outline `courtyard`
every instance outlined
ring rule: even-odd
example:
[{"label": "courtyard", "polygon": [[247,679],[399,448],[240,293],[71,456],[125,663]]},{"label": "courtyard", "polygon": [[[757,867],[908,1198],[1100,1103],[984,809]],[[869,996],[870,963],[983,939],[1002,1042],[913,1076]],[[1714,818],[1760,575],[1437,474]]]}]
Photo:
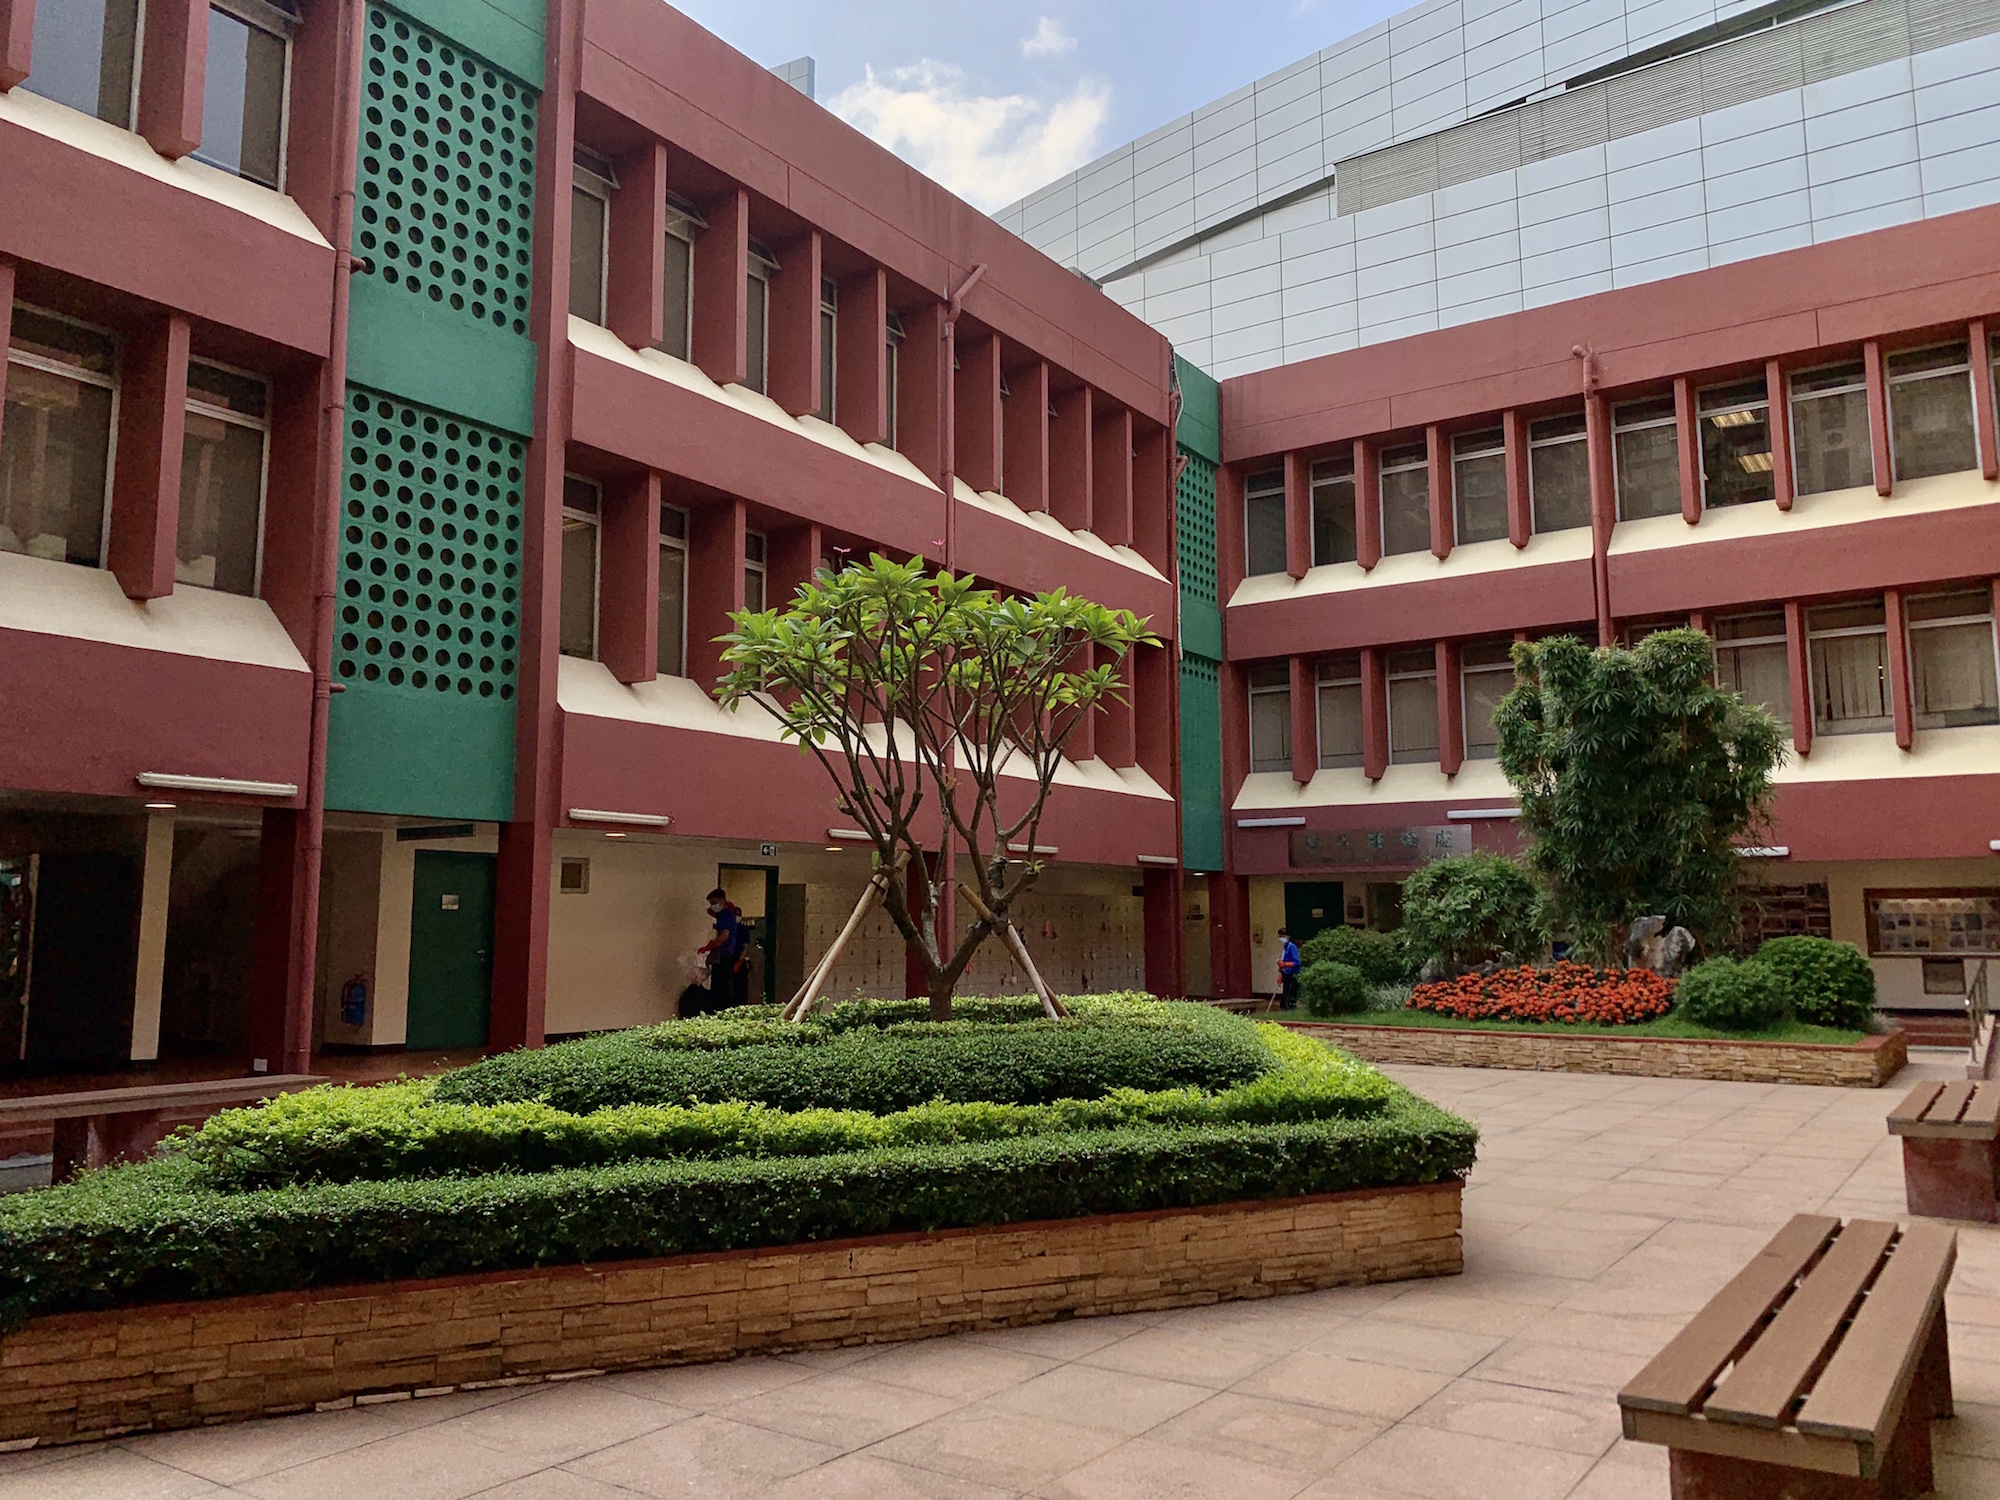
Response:
[{"label": "courtyard", "polygon": [[[1958,1053],[1922,1053],[1888,1091],[1410,1067],[1387,1072],[1481,1126],[1480,1158],[1465,1196],[1466,1273],[1461,1277],[700,1366],[462,1393],[0,1457],[0,1490],[12,1500],[167,1500],[218,1495],[290,1500],[379,1495],[405,1500],[610,1500],[631,1495],[1101,1500],[1220,1496],[1232,1500],[1657,1500],[1668,1492],[1664,1450],[1622,1442],[1614,1393],[1793,1212],[1904,1219],[1900,1157],[1883,1123],[1901,1088],[1958,1073]],[[1958,1416],[1933,1428],[1939,1496],[1959,1500],[2000,1494],[2000,1228],[1964,1225],[1948,1305]]]}]

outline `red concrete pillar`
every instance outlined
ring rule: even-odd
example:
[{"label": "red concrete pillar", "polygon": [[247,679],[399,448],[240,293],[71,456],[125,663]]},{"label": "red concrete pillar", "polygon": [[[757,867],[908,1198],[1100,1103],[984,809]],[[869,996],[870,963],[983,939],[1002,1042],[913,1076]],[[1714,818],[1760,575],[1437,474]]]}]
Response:
[{"label": "red concrete pillar", "polygon": [[[7,309],[8,316],[0,317],[0,395],[4,395],[4,383],[8,349],[11,341],[11,312],[16,276],[15,261],[0,256],[0,309]],[[4,435],[4,402],[0,402],[0,435]],[[28,12],[31,18],[33,7],[29,0],[19,0],[28,5]],[[0,43],[5,43],[5,33],[0,30]],[[0,0],[0,6],[7,4],[10,0]],[[4,19],[5,12],[0,10],[0,19]]]},{"label": "red concrete pillar", "polygon": [[1801,601],[1794,599],[1784,603],[1787,654],[1793,741],[1796,752],[1802,757],[1809,755],[1812,747],[1814,718],[1804,611]]},{"label": "red concrete pillar", "polygon": [[1217,990],[1224,997],[1248,998],[1252,992],[1252,961],[1248,882],[1246,878],[1231,873],[1210,876],[1209,881],[1214,926],[1211,936],[1211,965]]},{"label": "red concrete pillar", "polygon": [[621,184],[610,205],[607,254],[606,327],[624,343],[635,349],[655,348],[662,340],[667,196],[667,147],[656,140],[622,157],[616,165]]},{"label": "red concrete pillar", "polygon": [[1007,379],[1010,394],[1003,403],[1003,493],[1025,512],[1048,511],[1050,470],[1049,366],[1039,360],[1008,372]]},{"label": "red concrete pillar", "polygon": [[822,406],[821,307],[822,241],[817,231],[810,231],[779,249],[777,257],[782,268],[770,279],[768,395],[793,416],[819,412]]},{"label": "red concrete pillar", "polygon": [[1702,509],[1701,470],[1698,423],[1692,381],[1688,376],[1676,377],[1674,384],[1678,462],[1682,516],[1687,525],[1699,523]]},{"label": "red concrete pillar", "polygon": [[1585,402],[1593,540],[1593,583],[1600,645],[1612,645],[1615,637],[1609,593],[1608,550],[1617,515],[1610,412],[1602,394],[1590,391]]},{"label": "red concrete pillar", "polygon": [[209,0],[152,0],[145,8],[138,104],[138,132],[160,155],[177,160],[198,148],[201,138]]},{"label": "red concrete pillar", "polygon": [[1885,591],[1885,608],[1890,689],[1896,742],[1901,749],[1908,750],[1913,746],[1914,728],[1913,697],[1909,651],[1902,590],[1893,588]]},{"label": "red concrete pillar", "polygon": [[1177,724],[1172,693],[1175,665],[1171,646],[1136,648],[1128,660],[1132,665],[1132,689],[1134,713],[1134,746],[1137,764],[1164,789],[1173,791],[1173,770]]},{"label": "red concrete pillar", "polygon": [[941,397],[948,353],[943,340],[944,304],[931,301],[902,314],[906,335],[898,350],[898,376],[896,393],[896,448],[935,484],[942,466]]},{"label": "red concrete pillar", "polygon": [[660,475],[648,471],[627,476],[605,485],[601,522],[598,627],[599,659],[620,682],[628,684],[653,680],[657,674]]},{"label": "red concrete pillar", "polygon": [[1077,531],[1090,531],[1093,518],[1091,455],[1093,424],[1093,391],[1087,386],[1079,386],[1055,395],[1053,402],[1055,414],[1050,423],[1050,511],[1064,526]]},{"label": "red concrete pillar", "polygon": [[1120,405],[1105,415],[1101,401],[1093,432],[1092,479],[1092,528],[1100,539],[1113,546],[1131,546],[1133,530],[1133,456],[1131,411]]},{"label": "red concrete pillar", "polygon": [[1121,696],[1107,701],[1096,727],[1096,748],[1098,757],[1113,768],[1129,768],[1137,765],[1136,722],[1137,712],[1135,675],[1136,669],[1136,653],[1128,652],[1119,665],[1119,674],[1123,684]]},{"label": "red concrete pillar", "polygon": [[962,342],[958,345],[955,402],[956,427],[954,456],[956,473],[975,492],[999,492],[1002,486],[1004,426],[1001,392],[1001,340],[997,334],[985,334]]},{"label": "red concrete pillar", "polygon": [[1785,374],[1782,364],[1777,358],[1766,361],[1766,371],[1768,431],[1772,445],[1774,496],[1779,511],[1790,511],[1794,497],[1793,457]]},{"label": "red concrete pillar", "polygon": [[691,339],[693,362],[719,384],[742,384],[747,378],[748,194],[738,187],[706,209],[708,228],[700,234],[693,251],[693,319]]},{"label": "red concrete pillar", "polygon": [[1447,558],[1455,543],[1455,515],[1448,439],[1439,425],[1434,423],[1426,428],[1428,499],[1433,554],[1441,561]]},{"label": "red concrete pillar", "polygon": [[1380,562],[1382,553],[1381,511],[1378,451],[1375,444],[1364,438],[1354,441],[1354,488],[1356,513],[1357,560],[1364,570],[1370,570]]},{"label": "red concrete pillar", "polygon": [[32,32],[37,0],[0,0],[0,92],[5,92],[24,79],[31,70]]},{"label": "red concrete pillar", "polygon": [[1310,782],[1318,768],[1315,667],[1311,658],[1295,654],[1288,659],[1291,750],[1293,780],[1302,785]]},{"label": "red concrete pillar", "polygon": [[767,536],[766,591],[767,608],[787,608],[798,590],[812,580],[823,551],[823,534],[819,525],[807,523],[775,529]]},{"label": "red concrete pillar", "polygon": [[1302,453],[1289,451],[1283,455],[1283,477],[1285,504],[1287,573],[1294,579],[1302,579],[1312,564],[1313,539],[1311,517],[1310,466]]},{"label": "red concrete pillar", "polygon": [[1439,639],[1435,644],[1440,767],[1446,776],[1456,776],[1463,765],[1465,740],[1461,678],[1461,658],[1457,643]]},{"label": "red concrete pillar", "polygon": [[108,564],[128,597],[137,600],[165,597],[173,592],[185,413],[190,324],[182,314],[172,313],[146,319],[129,339],[123,352]]},{"label": "red concrete pillar", "polygon": [[1377,781],[1386,773],[1390,756],[1385,652],[1378,646],[1366,646],[1361,649],[1363,757],[1365,777]]},{"label": "red concrete pillar", "polygon": [[1520,411],[1511,409],[1503,414],[1503,431],[1505,450],[1509,540],[1517,549],[1526,547],[1532,535],[1532,508],[1529,435],[1526,419]]},{"label": "red concrete pillar", "polygon": [[1216,530],[1218,599],[1225,608],[1235,589],[1245,578],[1247,565],[1243,475],[1241,469],[1232,465],[1222,465],[1216,471]]},{"label": "red concrete pillar", "polygon": [[[334,512],[341,498],[324,493],[326,470],[322,446],[322,381],[316,365],[278,371],[273,381],[268,466],[263,531],[264,537],[258,591],[308,662],[314,653],[316,540],[323,538],[321,507]],[[338,441],[338,428],[326,435]]]},{"label": "red concrete pillar", "polygon": [[1974,391],[1975,425],[1983,476],[1990,481],[2000,477],[2000,443],[1996,439],[1995,391],[1987,320],[1979,319],[1969,325],[1969,341]]},{"label": "red concrete pillar", "polygon": [[1142,879],[1144,923],[1144,982],[1148,992],[1163,999],[1177,999],[1185,997],[1183,876],[1180,868],[1146,867]]},{"label": "red concrete pillar", "polygon": [[732,629],[728,615],[744,608],[744,566],[747,511],[742,501],[725,500],[692,508],[690,513],[687,600],[687,644],[688,676],[706,693],[711,692],[722,670],[721,647],[714,638]]},{"label": "red concrete pillar", "polygon": [[886,320],[887,316],[886,273],[878,266],[850,276],[838,284],[840,314],[837,323],[835,351],[838,423],[858,444],[884,444],[888,437]]},{"label": "red concrete pillar", "polygon": [[1171,438],[1166,428],[1149,426],[1135,434],[1133,469],[1133,547],[1156,569],[1168,574],[1172,563],[1175,516],[1175,497],[1172,491]]},{"label": "red concrete pillar", "polygon": [[1893,489],[1893,472],[1891,458],[1886,381],[1881,344],[1871,339],[1863,347],[1870,429],[1873,476],[1879,496],[1888,497]]},{"label": "red concrete pillar", "polygon": [[299,1070],[309,1062],[317,1025],[307,1028],[290,1003],[306,952],[296,938],[302,921],[317,922],[319,915],[300,911],[306,888],[304,817],[297,809],[267,808],[262,812],[257,900],[252,937],[252,957],[245,1039],[253,1068],[261,1060],[261,1071],[277,1073]]}]

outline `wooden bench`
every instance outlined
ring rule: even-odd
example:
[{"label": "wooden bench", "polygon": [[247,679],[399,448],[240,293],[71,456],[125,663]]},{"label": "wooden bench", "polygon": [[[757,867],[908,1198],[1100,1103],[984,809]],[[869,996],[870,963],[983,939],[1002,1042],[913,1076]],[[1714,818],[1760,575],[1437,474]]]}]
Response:
[{"label": "wooden bench", "polygon": [[316,1075],[257,1075],[251,1077],[52,1094],[0,1100],[0,1126],[54,1123],[52,1181],[64,1182],[86,1167],[98,1167],[114,1161],[144,1159],[171,1129],[224,1107],[256,1102],[328,1081]]},{"label": "wooden bench", "polygon": [[1908,1211],[1918,1216],[2000,1223],[2000,1198],[1996,1198],[1996,1184],[2000,1182],[2000,1082],[1963,1082],[1918,1084],[1888,1117],[1888,1132],[1902,1138]]},{"label": "wooden bench", "polygon": [[1935,1224],[1897,1225],[1799,1214],[1619,1393],[1625,1437],[1668,1447],[1673,1500],[1818,1500],[1918,1496],[1933,1488],[1929,1420],[1953,1413],[1944,1296],[1956,1255],[1956,1232]]}]

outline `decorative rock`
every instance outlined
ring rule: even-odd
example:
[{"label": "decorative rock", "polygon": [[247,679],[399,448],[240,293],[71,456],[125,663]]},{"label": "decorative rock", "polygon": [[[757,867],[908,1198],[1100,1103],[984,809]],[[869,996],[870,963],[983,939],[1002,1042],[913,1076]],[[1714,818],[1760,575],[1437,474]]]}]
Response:
[{"label": "decorative rock", "polygon": [[1664,916],[1650,915],[1635,920],[1630,926],[1624,948],[1624,958],[1628,968],[1644,968],[1667,978],[1678,978],[1696,949],[1696,939],[1681,925],[1667,930]]}]

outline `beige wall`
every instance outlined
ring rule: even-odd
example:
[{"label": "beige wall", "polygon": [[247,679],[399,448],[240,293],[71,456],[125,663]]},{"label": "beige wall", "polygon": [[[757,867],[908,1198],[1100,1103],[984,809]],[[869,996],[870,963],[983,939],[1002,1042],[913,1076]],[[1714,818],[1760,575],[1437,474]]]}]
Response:
[{"label": "beige wall", "polygon": [[1278,965],[1282,944],[1276,933],[1285,921],[1285,877],[1250,877],[1249,884],[1249,913],[1251,934],[1252,990],[1260,994],[1276,993],[1281,987]]}]

